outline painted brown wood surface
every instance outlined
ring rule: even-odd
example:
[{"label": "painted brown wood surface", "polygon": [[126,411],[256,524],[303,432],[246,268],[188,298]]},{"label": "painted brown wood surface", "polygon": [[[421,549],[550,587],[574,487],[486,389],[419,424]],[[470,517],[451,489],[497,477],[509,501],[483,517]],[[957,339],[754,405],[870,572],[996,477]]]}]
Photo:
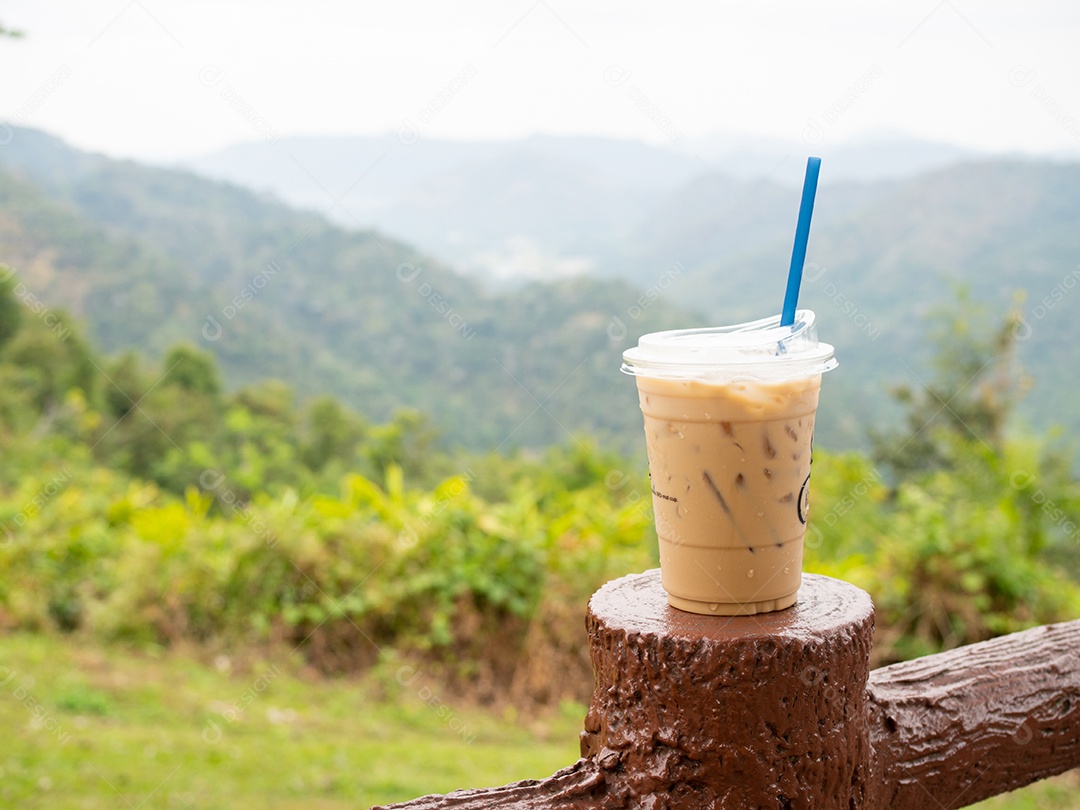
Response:
[{"label": "painted brown wood surface", "polygon": [[495,810],[559,810],[574,808],[613,808],[617,805],[605,803],[605,776],[596,762],[583,759],[543,780],[527,780],[495,788],[459,790],[449,794],[425,796],[412,801],[385,806],[385,810],[404,808],[412,810],[481,810],[486,807]]},{"label": "painted brown wood surface", "polygon": [[597,684],[581,738],[583,759],[547,779],[428,797],[390,806],[396,810],[511,808],[546,810],[569,808],[679,810],[683,808],[812,810],[952,810],[1080,765],[1080,621],[1040,628],[869,672],[873,611],[869,596],[851,584],[807,574],[796,607],[755,617],[704,617],[669,608],[656,570],[609,582],[592,597],[587,622]]},{"label": "painted brown wood surface", "polygon": [[851,719],[864,717],[873,617],[871,599],[856,587],[825,577],[807,575],[794,608],[754,616],[726,617],[694,615],[669,607],[656,570],[610,582],[591,598],[587,623],[597,684],[582,736],[583,756],[618,762],[619,790],[659,808],[844,808],[864,805],[868,782],[869,738],[865,724]]},{"label": "painted brown wood surface", "polygon": [[875,807],[903,810],[937,810],[959,808],[1080,766],[1080,620],[1067,623],[1043,626],[934,655],[873,670],[868,686],[869,720],[879,787]]}]

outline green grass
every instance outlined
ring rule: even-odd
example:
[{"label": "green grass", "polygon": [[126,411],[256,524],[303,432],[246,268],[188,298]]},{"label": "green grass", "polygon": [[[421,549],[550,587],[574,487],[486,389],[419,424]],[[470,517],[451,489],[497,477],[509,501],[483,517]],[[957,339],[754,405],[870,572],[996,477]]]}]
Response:
[{"label": "green grass", "polygon": [[[585,707],[570,706],[542,721],[523,723],[444,701],[438,684],[413,671],[385,665],[380,678],[330,680],[313,676],[296,660],[247,660],[234,670],[225,658],[210,666],[185,653],[137,652],[64,638],[18,634],[0,639],[0,807],[94,810],[117,807],[243,810],[250,808],[350,810],[463,787],[478,787],[545,776],[577,759],[577,737]],[[980,805],[984,810],[1077,809],[1080,803],[1075,777],[1065,776]]]},{"label": "green grass", "polygon": [[496,785],[519,779],[543,777],[577,759],[577,735],[585,707],[568,707],[550,719],[521,729],[507,719],[438,701],[439,685],[409,671],[398,680],[393,669],[387,678],[394,700],[373,698],[387,687],[374,682],[313,678],[294,662],[246,662],[243,673],[230,673],[179,654],[140,654],[44,636],[15,635],[0,641],[0,767],[0,807],[93,809],[122,807],[223,809],[264,808],[354,809],[464,787]]},{"label": "green grass", "polygon": [[1076,771],[1047,780],[1017,791],[990,799],[973,806],[979,810],[1077,810],[1080,806],[1080,780]]}]

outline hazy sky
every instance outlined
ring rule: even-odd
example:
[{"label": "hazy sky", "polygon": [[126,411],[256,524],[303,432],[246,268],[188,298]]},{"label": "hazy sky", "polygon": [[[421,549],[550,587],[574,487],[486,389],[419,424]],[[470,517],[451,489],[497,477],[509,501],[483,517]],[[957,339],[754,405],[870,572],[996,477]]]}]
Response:
[{"label": "hazy sky", "polygon": [[44,128],[84,148],[145,159],[170,159],[209,151],[230,143],[305,134],[372,134],[399,130],[427,137],[504,139],[534,133],[609,135],[667,144],[716,132],[743,132],[815,144],[887,129],[989,150],[1080,152],[1080,2],[917,0],[878,2],[627,2],[552,0],[365,2],[273,0],[15,0],[0,3],[0,24],[26,32],[24,40],[0,40],[0,121]]}]

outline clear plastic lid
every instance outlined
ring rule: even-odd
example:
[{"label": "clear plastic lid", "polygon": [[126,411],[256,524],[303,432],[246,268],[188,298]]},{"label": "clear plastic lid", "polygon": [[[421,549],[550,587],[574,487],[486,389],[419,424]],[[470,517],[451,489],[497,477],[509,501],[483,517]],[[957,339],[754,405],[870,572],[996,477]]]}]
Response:
[{"label": "clear plastic lid", "polygon": [[815,314],[809,310],[798,310],[793,325],[781,327],[779,315],[733,326],[674,330],[646,334],[639,339],[638,346],[624,352],[622,370],[627,374],[678,379],[782,379],[822,373],[838,366],[833,346],[817,341]]}]

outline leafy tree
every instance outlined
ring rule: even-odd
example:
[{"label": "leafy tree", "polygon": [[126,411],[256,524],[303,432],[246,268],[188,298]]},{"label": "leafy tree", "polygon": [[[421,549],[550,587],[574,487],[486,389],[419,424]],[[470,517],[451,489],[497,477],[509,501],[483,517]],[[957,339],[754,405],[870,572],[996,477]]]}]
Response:
[{"label": "leafy tree", "polygon": [[255,418],[262,419],[274,425],[279,431],[292,432],[295,428],[296,418],[294,393],[289,385],[281,380],[269,379],[256,384],[239,389],[229,397],[229,406],[242,408]]},{"label": "leafy tree", "polygon": [[171,348],[163,360],[164,378],[163,384],[177,386],[187,391],[200,393],[215,400],[221,393],[222,387],[215,360],[212,355],[189,345],[181,345]]},{"label": "leafy tree", "polygon": [[383,477],[391,466],[397,465],[410,477],[421,477],[433,452],[437,432],[432,426],[428,415],[414,409],[405,408],[397,411],[390,423],[371,428],[365,452],[375,469],[378,477]]},{"label": "leafy tree", "polygon": [[333,459],[347,463],[355,460],[358,446],[365,437],[366,427],[361,419],[344,408],[338,400],[326,395],[313,401],[307,410],[307,435],[300,449],[300,459],[313,471],[319,472]]},{"label": "leafy tree", "polygon": [[150,382],[141,371],[138,355],[129,350],[107,364],[105,372],[108,381],[104,387],[103,402],[108,416],[116,420],[125,417],[144,396],[150,386]]},{"label": "leafy tree", "polygon": [[957,308],[937,312],[932,327],[936,342],[933,375],[924,387],[900,386],[894,393],[904,409],[905,430],[874,437],[873,466],[859,460],[842,465],[827,457],[815,472],[815,499],[811,517],[809,566],[857,583],[874,594],[881,627],[875,650],[885,660],[897,660],[983,639],[1039,623],[1074,617],[1080,606],[1080,591],[1062,573],[1080,569],[1075,543],[1080,488],[1053,436],[1035,437],[1011,433],[1010,414],[1028,383],[1014,362],[1018,315],[1013,311],[997,322],[961,294]]},{"label": "leafy tree", "polygon": [[62,313],[52,312],[48,323],[39,318],[23,318],[17,331],[12,333],[5,346],[4,359],[23,370],[36,409],[41,413],[53,411],[64,398],[66,392],[72,388],[80,388],[90,397],[95,391],[96,371],[86,345],[77,335],[67,316]]},{"label": "leafy tree", "polygon": [[177,491],[194,484],[201,472],[209,466],[219,464],[219,454],[223,449],[223,410],[220,398],[221,387],[213,357],[189,346],[177,346],[163,359],[161,375],[156,379],[142,371],[137,355],[128,352],[109,366],[104,401],[111,417],[102,427],[95,448],[100,457],[139,477],[152,480]]},{"label": "leafy tree", "polygon": [[230,478],[230,486],[238,495],[246,498],[259,491],[271,491],[280,486],[302,486],[308,480],[304,466],[297,459],[297,416],[292,389],[280,380],[269,380],[238,390],[227,398],[222,439],[216,462]]},{"label": "leafy tree", "polygon": [[19,330],[23,315],[22,308],[15,297],[14,291],[15,283],[11,277],[0,280],[0,351]]},{"label": "leafy tree", "polygon": [[991,453],[1002,453],[1009,418],[1030,381],[1018,368],[1016,362],[1016,343],[1021,314],[1016,308],[996,325],[987,309],[974,303],[966,290],[960,290],[954,307],[938,309],[931,319],[931,339],[934,346],[933,374],[925,384],[901,384],[892,388],[892,395],[903,408],[905,429],[891,432],[871,431],[872,458],[899,480],[911,474],[955,467],[959,460],[953,455],[958,446],[953,438],[980,443]]}]

